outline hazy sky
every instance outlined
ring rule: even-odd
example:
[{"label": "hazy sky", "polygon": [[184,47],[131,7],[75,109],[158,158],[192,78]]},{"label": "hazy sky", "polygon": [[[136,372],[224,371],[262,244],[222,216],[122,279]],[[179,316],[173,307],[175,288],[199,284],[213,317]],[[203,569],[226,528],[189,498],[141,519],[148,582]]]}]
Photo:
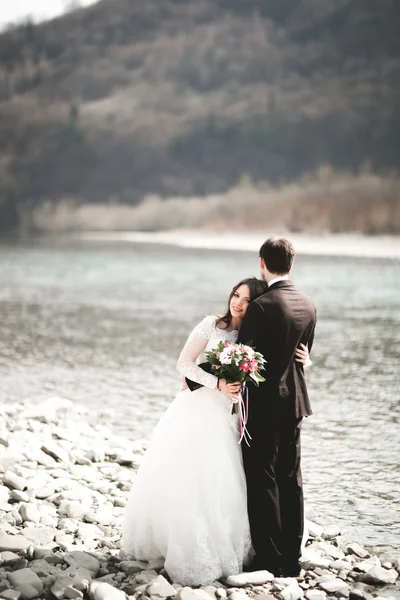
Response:
[{"label": "hazy sky", "polygon": [[[6,24],[20,20],[29,15],[33,17],[35,21],[56,16],[64,11],[70,0],[0,0],[0,28],[3,28]],[[87,5],[92,3],[97,0],[79,0],[79,4],[83,5]]]}]

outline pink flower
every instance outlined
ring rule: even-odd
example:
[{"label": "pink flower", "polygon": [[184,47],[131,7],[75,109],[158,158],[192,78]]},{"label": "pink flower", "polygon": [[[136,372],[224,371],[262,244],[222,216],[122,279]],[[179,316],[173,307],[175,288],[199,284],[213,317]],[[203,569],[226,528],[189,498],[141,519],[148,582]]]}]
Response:
[{"label": "pink flower", "polygon": [[239,367],[241,371],[245,372],[249,372],[250,368],[250,364],[248,360],[246,359]]},{"label": "pink flower", "polygon": [[250,360],[250,370],[251,372],[255,372],[258,371],[258,364],[256,360],[252,360],[251,362]]}]

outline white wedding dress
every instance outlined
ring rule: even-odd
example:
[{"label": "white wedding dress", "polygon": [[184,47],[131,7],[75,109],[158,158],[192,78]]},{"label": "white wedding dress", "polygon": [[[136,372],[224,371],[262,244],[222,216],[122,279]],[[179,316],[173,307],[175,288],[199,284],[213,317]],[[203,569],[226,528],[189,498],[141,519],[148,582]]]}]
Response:
[{"label": "white wedding dress", "polygon": [[242,571],[252,552],[247,510],[246,487],[238,430],[237,417],[231,415],[231,398],[216,389],[217,379],[214,375],[206,373],[195,364],[205,361],[204,352],[214,348],[220,340],[236,341],[237,331],[227,332],[216,327],[216,317],[208,316],[192,331],[178,361],[178,370],[185,376],[205,386],[194,391],[186,390],[177,395],[159,422],[134,482],[126,508],[121,545],[129,557],[147,561],[162,557],[165,561],[165,567],[172,581],[184,585],[202,585]]}]

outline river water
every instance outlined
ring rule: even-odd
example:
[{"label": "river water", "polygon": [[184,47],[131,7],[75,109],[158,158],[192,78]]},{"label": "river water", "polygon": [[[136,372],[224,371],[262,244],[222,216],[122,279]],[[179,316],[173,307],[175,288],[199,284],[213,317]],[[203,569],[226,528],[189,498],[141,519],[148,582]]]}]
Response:
[{"label": "river water", "polygon": [[[67,398],[93,409],[93,417],[107,410],[112,429],[133,439],[148,439],[156,422],[179,388],[180,380],[175,368],[176,359],[191,327],[205,315],[223,310],[231,287],[241,278],[258,274],[257,255],[251,252],[181,248],[168,245],[58,240],[0,246],[0,392],[3,403],[23,399],[44,400],[53,397]],[[399,467],[400,447],[400,264],[399,260],[299,255],[291,279],[313,298],[318,308],[318,321],[312,366],[307,373],[314,414],[303,426],[303,469],[306,503],[340,525],[346,534],[364,544],[400,548]]]}]

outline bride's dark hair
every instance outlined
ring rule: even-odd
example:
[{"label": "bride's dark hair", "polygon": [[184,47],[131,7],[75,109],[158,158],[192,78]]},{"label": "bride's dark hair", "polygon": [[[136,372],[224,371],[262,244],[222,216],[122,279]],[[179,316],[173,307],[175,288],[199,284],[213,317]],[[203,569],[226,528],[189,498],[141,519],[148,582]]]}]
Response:
[{"label": "bride's dark hair", "polygon": [[268,287],[267,283],[254,277],[250,278],[244,279],[237,284],[233,287],[228,300],[228,307],[226,313],[217,319],[216,324],[225,323],[228,328],[231,323],[232,319],[232,315],[230,309],[230,304],[231,300],[235,293],[242,285],[246,285],[249,289],[250,301],[252,301],[263,294],[267,291]]}]

